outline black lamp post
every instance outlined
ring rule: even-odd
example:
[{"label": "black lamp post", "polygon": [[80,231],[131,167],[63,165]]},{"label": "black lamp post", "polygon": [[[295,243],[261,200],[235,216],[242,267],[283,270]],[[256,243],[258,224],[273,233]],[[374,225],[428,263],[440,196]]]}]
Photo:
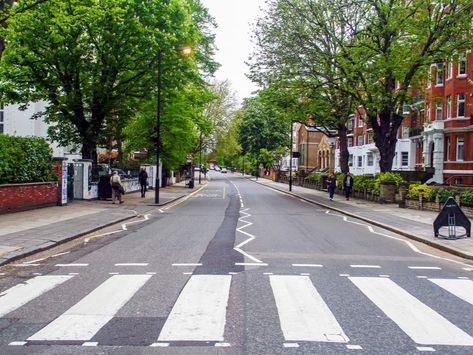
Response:
[{"label": "black lamp post", "polygon": [[291,125],[290,144],[290,162],[289,167],[290,165],[289,171],[290,169],[289,176],[289,190],[291,193],[292,189],[292,174],[293,150],[293,124],[291,119]]},{"label": "black lamp post", "polygon": [[201,184],[201,180],[202,162],[202,130],[200,130],[199,143],[200,156],[199,161],[200,166],[199,169],[199,185]]},{"label": "black lamp post", "polygon": [[157,78],[157,119],[156,132],[157,136],[156,145],[156,167],[157,167],[155,183],[155,204],[159,204],[160,180],[159,172],[160,162],[161,139],[160,134],[161,109],[161,82],[162,72],[161,68],[162,64],[162,53],[163,52],[159,51],[157,61],[157,71],[158,69]]}]

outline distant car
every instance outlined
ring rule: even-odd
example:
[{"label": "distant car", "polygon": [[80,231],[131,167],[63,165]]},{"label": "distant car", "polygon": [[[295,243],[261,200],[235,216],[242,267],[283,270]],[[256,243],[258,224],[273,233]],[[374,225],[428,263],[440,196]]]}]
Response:
[{"label": "distant car", "polygon": [[124,170],[116,168],[112,168],[112,172],[115,171],[117,171],[118,174],[121,179],[124,179],[129,178],[131,177],[127,174],[126,174]]},{"label": "distant car", "polygon": [[227,169],[224,167],[222,168],[221,169],[221,173],[225,173],[226,174],[227,173]]}]

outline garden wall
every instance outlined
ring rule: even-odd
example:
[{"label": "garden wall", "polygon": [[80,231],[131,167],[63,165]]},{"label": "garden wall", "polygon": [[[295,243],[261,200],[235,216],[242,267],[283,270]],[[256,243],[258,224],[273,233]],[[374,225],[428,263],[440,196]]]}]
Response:
[{"label": "garden wall", "polygon": [[58,195],[58,187],[57,182],[39,182],[41,183],[10,184],[0,185],[0,213],[4,213],[20,211],[42,207],[53,206],[57,205]]}]

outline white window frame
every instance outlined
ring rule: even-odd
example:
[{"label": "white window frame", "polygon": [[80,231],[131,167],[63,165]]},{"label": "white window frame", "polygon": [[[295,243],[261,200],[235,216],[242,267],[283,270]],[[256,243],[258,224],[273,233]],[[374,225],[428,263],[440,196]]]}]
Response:
[{"label": "white window frame", "polygon": [[448,63],[447,64],[447,80],[451,80],[453,77],[453,63],[452,59],[449,59]]},{"label": "white window frame", "polygon": [[353,154],[349,154],[348,162],[349,166],[353,166]]},{"label": "white window frame", "polygon": [[457,77],[466,77],[467,73],[467,59],[466,54],[463,54],[459,57],[458,62],[457,73]]},{"label": "white window frame", "polygon": [[5,128],[4,111],[4,105],[2,104],[0,104],[0,134],[4,133],[5,132]]},{"label": "white window frame", "polygon": [[430,66],[428,73],[427,84],[427,88],[431,88],[432,80],[432,66]]},{"label": "white window frame", "polygon": [[402,126],[401,129],[401,138],[405,139],[408,138],[409,138],[410,127],[406,126]]},{"label": "white window frame", "polygon": [[357,136],[357,146],[361,146],[364,145],[364,135],[361,135]]},{"label": "white window frame", "polygon": [[363,115],[362,117],[361,115],[357,117],[358,123],[357,128],[362,128],[364,125],[364,120]]},{"label": "white window frame", "polygon": [[436,103],[435,112],[435,120],[438,121],[442,120],[443,110],[442,103],[441,101],[437,101]]},{"label": "white window frame", "polygon": [[436,71],[435,86],[438,87],[442,87],[444,83],[444,67],[442,63],[438,63],[437,65],[436,63]]},{"label": "white window frame", "polygon": [[363,166],[363,162],[362,157],[361,155],[357,157],[357,166],[358,168],[362,168]]},{"label": "white window frame", "polygon": [[446,143],[446,161],[450,161],[451,147],[451,142],[450,137],[445,137]]},{"label": "white window frame", "polygon": [[373,153],[367,153],[367,166],[371,167],[374,166],[374,157]]},{"label": "white window frame", "polygon": [[399,164],[403,167],[409,166],[409,152],[407,151],[402,151],[401,154],[401,164]]},{"label": "white window frame", "polygon": [[[464,137],[462,136],[457,136],[456,141],[456,161],[463,161],[464,159]],[[461,150],[461,156],[459,153]]]},{"label": "white window frame", "polygon": [[[456,113],[457,118],[464,118],[465,112],[465,95],[464,93],[460,93],[458,94],[457,95],[457,115]],[[460,115],[460,107],[462,107],[463,113],[464,114]],[[462,99],[461,97],[462,95]]]},{"label": "white window frame", "polygon": [[353,137],[347,137],[347,146],[349,147],[353,147]]},{"label": "white window frame", "polygon": [[446,117],[447,119],[451,119],[452,117],[452,99],[451,95],[448,95],[446,99]]}]

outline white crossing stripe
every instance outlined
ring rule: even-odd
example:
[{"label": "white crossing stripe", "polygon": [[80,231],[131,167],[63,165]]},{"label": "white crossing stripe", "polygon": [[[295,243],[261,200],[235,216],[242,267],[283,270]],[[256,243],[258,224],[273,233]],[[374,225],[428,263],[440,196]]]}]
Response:
[{"label": "white crossing stripe", "polygon": [[47,275],[45,276],[37,276],[23,283],[10,288],[0,294],[0,317],[5,315],[22,306],[30,301],[73,277],[68,275]]},{"label": "white crossing stripe", "polygon": [[280,320],[281,327],[286,341],[313,341],[346,343],[350,340],[344,333],[333,314],[307,276],[289,275],[270,275],[270,283],[273,291]]},{"label": "white crossing stripe", "polygon": [[226,311],[232,277],[231,275],[192,275],[178,298],[162,329],[157,342],[176,341],[224,341],[224,335],[226,316]]},{"label": "white crossing stripe", "polygon": [[419,344],[473,346],[473,338],[469,335],[429,307],[417,299],[390,279],[386,278],[370,277],[348,277],[352,282],[378,307],[390,318],[414,341]]},{"label": "white crossing stripe", "polygon": [[104,282],[80,301],[52,322],[27,339],[36,341],[53,340],[69,340],[86,341],[91,339],[106,323],[110,321],[119,309],[128,302],[131,298],[149,279],[152,275],[116,275],[111,277]]},{"label": "white crossing stripe", "polygon": [[465,301],[473,305],[473,281],[464,279],[428,279],[432,282]]}]

